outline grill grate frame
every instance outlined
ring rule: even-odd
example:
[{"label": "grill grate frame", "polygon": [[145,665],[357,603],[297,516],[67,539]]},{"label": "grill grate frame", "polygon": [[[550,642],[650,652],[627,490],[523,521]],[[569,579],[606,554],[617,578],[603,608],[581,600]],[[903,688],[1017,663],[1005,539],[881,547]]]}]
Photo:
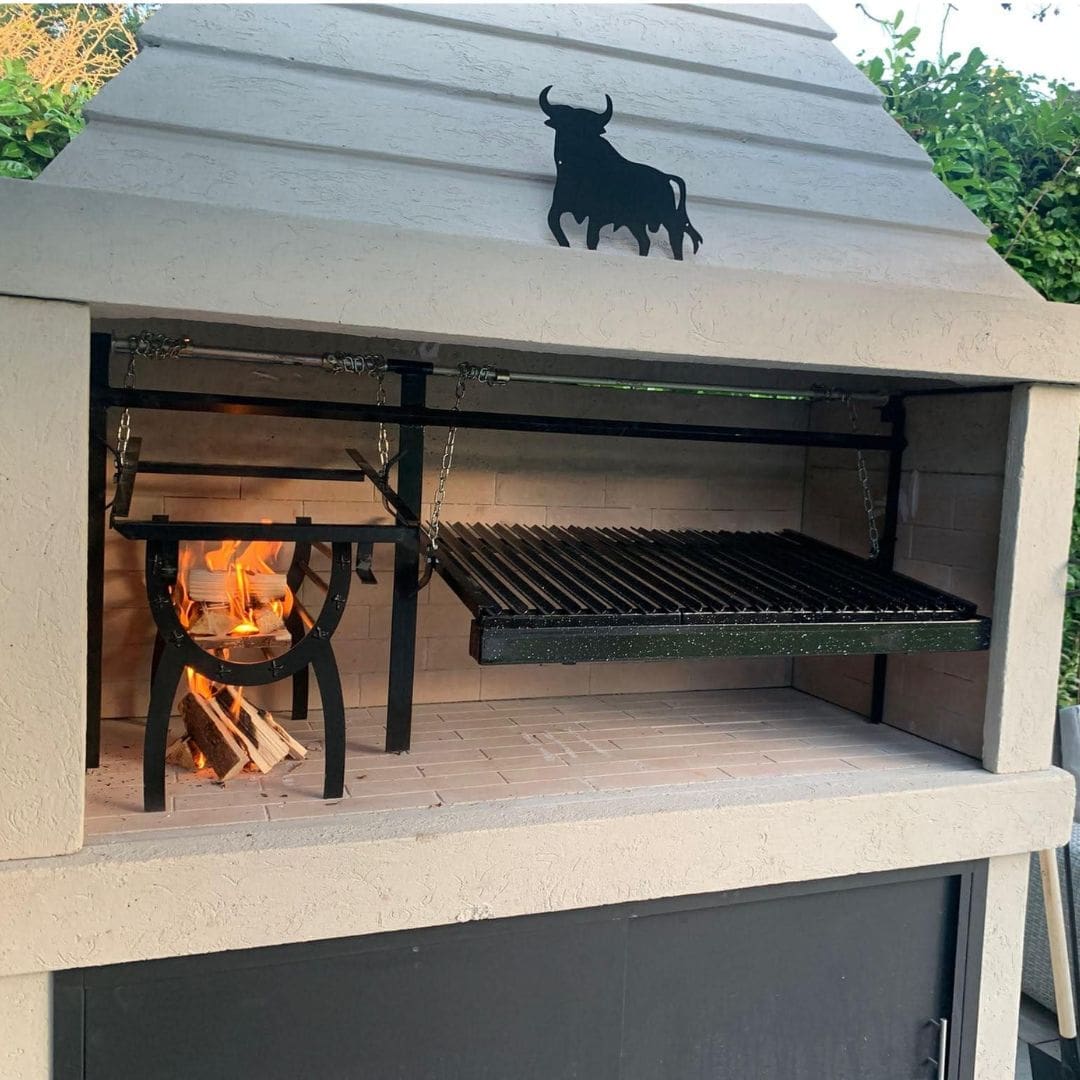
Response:
[{"label": "grill grate frame", "polygon": [[438,572],[474,615],[471,654],[481,663],[601,661],[608,659],[667,659],[690,656],[831,654],[977,650],[988,646],[990,624],[971,603],[797,532],[735,532],[508,525],[443,525]]}]

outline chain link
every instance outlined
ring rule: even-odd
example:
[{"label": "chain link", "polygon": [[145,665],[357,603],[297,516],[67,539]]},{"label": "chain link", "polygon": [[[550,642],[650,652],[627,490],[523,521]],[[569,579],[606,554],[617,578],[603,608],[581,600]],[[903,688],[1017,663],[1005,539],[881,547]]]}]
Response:
[{"label": "chain link", "polygon": [[[876,520],[874,501],[870,483],[868,469],[862,449],[856,449],[858,479],[862,491],[863,505],[867,520],[870,555],[875,559],[880,556],[880,538]],[[844,397],[847,405],[853,434],[859,434],[859,425],[855,402],[849,395]]]},{"label": "chain link", "polygon": [[346,374],[357,375],[385,373],[386,369],[386,358],[380,354],[355,354],[343,352],[326,353],[322,358],[322,367],[335,374]]},{"label": "chain link", "polygon": [[[429,557],[433,562],[437,557],[442,508],[445,496],[446,483],[452,466],[456,440],[457,428],[455,424],[449,428],[441,462],[429,525],[430,552]],[[459,413],[465,393],[467,379],[478,377],[465,363],[459,367],[459,374],[455,390],[455,402],[451,411]]]},{"label": "chain link", "polygon": [[[388,428],[381,418],[378,425],[377,448],[381,475],[385,481],[388,477],[388,466],[390,455]],[[385,372],[379,369],[375,374],[377,384],[376,395],[376,405],[380,408],[386,405]]]},{"label": "chain link", "polygon": [[[138,359],[176,359],[184,349],[190,345],[190,340],[186,338],[168,338],[163,335],[143,332],[137,335],[130,336],[128,340],[128,362],[123,381],[123,389],[134,389],[136,382],[136,363]],[[129,407],[124,407],[119,420],[116,438],[116,478],[119,478],[120,472],[125,462],[131,436],[131,413]]]}]

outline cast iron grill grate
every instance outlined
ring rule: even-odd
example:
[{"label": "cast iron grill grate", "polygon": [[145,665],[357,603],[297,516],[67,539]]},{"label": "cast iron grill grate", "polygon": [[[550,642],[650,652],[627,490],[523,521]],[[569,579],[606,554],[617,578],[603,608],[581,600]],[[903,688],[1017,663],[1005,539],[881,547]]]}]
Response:
[{"label": "cast iron grill grate", "polygon": [[471,653],[481,663],[564,662],[736,655],[791,655],[973,650],[988,645],[989,621],[978,617],[973,604],[799,533],[674,531],[507,525],[445,525],[441,534],[439,572],[474,615]]}]

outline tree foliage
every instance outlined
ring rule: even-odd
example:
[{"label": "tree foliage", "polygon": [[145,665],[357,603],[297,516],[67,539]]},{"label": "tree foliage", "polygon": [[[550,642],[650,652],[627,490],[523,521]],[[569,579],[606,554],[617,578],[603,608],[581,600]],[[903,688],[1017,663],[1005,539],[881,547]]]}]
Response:
[{"label": "tree foliage", "polygon": [[86,101],[136,53],[135,31],[148,12],[145,5],[63,4],[55,5],[0,5],[0,176],[31,180],[84,125],[82,110]]},{"label": "tree foliage", "polygon": [[902,10],[892,19],[876,19],[888,33],[889,44],[880,56],[861,60],[860,67],[885,95],[885,107],[928,152],[936,173],[991,230],[990,244],[1048,300],[1080,303],[1080,89],[1069,84],[1014,72],[990,62],[979,48],[930,60],[915,60],[918,27],[905,27]]},{"label": "tree foliage", "polygon": [[[861,59],[860,67],[885,95],[885,107],[930,154],[935,172],[991,230],[990,243],[1028,282],[1049,300],[1080,303],[1080,90],[1068,84],[1013,72],[990,62],[980,49],[943,56],[940,44],[937,61],[915,59],[919,28],[905,26],[902,10],[892,19],[875,19],[888,34],[888,45],[879,56]],[[1080,701],[1080,506],[1080,487],[1070,495],[1074,500],[1072,545],[1059,684],[1061,704]]]}]

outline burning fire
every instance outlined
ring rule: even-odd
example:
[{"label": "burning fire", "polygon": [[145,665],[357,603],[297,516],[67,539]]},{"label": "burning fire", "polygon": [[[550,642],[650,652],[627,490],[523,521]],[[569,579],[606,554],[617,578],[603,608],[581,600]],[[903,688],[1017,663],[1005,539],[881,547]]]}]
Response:
[{"label": "burning fire", "polygon": [[[283,629],[285,619],[293,609],[293,596],[281,573],[275,569],[284,544],[279,541],[243,541],[227,540],[215,548],[204,542],[182,545],[177,581],[171,593],[181,623],[197,640],[201,637],[215,639],[214,649],[227,659],[230,653],[225,639],[236,638],[239,646],[245,638],[263,635],[272,637]],[[205,698],[215,697],[221,688],[191,668],[186,668],[187,680],[191,692]],[[234,687],[228,712],[238,716],[242,699],[240,689]]]},{"label": "burning fire", "polygon": [[[292,636],[284,621],[294,609],[294,598],[287,584],[287,575],[277,569],[289,556],[282,556],[283,542],[228,540],[215,547],[203,542],[182,545],[172,599],[180,621],[195,642],[210,654],[227,661],[234,651],[251,652],[268,659],[276,654],[270,650],[291,646]],[[179,709],[186,730],[167,750],[166,761],[197,770],[208,768],[223,782],[243,771],[267,772],[286,757],[302,761],[308,751],[264,710],[244,699],[241,687],[215,682],[188,666],[186,675],[190,693],[182,698]],[[295,607],[305,629],[312,624],[301,605]]]},{"label": "burning fire", "polygon": [[229,614],[234,623],[221,636],[244,636],[262,632],[257,620],[262,611],[269,610],[281,621],[291,613],[293,602],[292,593],[281,580],[281,597],[260,595],[266,591],[255,584],[263,574],[268,584],[283,577],[272,566],[284,544],[279,541],[252,541],[242,548],[242,541],[228,540],[216,548],[201,551],[202,568],[214,575],[211,580],[218,593],[212,597],[192,595],[191,579],[198,555],[196,551],[201,545],[194,543],[185,544],[181,552],[178,579],[172,595],[182,624],[189,629],[197,622],[201,607],[212,607]]}]

